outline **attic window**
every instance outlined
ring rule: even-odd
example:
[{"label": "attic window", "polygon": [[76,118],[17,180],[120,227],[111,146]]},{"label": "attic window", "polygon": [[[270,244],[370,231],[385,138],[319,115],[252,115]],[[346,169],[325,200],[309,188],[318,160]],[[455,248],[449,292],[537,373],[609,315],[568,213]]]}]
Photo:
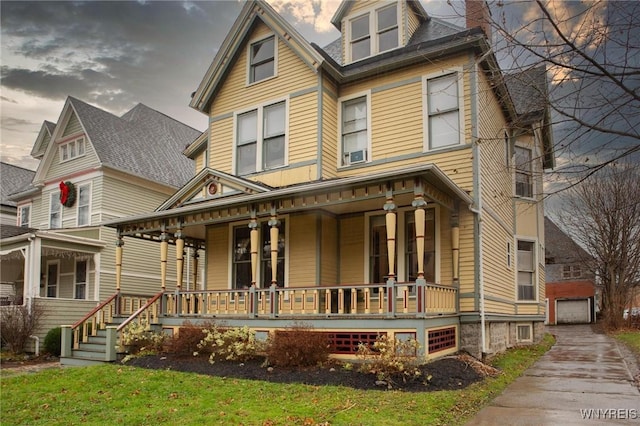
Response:
[{"label": "attic window", "polygon": [[[348,27],[349,34],[348,36],[351,62],[366,58],[372,55],[393,49],[399,46],[399,30],[397,8],[397,4],[391,4],[356,17],[350,20]],[[375,32],[372,36],[372,28]]]},{"label": "attic window", "polygon": [[60,161],[62,162],[70,160],[79,157],[84,156],[85,152],[85,141],[84,137],[82,137],[60,144],[59,147]]},{"label": "attic window", "polygon": [[251,44],[249,52],[250,58],[249,81],[251,83],[257,82],[275,76],[275,37],[271,36],[267,38]]}]

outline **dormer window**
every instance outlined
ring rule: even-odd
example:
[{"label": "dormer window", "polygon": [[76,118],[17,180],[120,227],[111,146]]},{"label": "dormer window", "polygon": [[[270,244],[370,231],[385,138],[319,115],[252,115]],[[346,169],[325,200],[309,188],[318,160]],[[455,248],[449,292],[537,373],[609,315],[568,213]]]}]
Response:
[{"label": "dormer window", "polygon": [[[349,29],[350,53],[351,61],[355,61],[395,48],[399,46],[399,37],[397,8],[397,4],[392,4],[377,9],[354,18],[349,21]],[[375,29],[375,33],[372,38],[371,29]]]},{"label": "dormer window", "polygon": [[272,36],[250,44],[249,53],[249,83],[254,83],[275,76],[276,49],[275,40],[275,36]]},{"label": "dormer window", "polygon": [[84,156],[85,152],[85,141],[84,137],[80,137],[71,141],[63,143],[59,145],[60,161],[62,162],[70,160],[79,157]]}]

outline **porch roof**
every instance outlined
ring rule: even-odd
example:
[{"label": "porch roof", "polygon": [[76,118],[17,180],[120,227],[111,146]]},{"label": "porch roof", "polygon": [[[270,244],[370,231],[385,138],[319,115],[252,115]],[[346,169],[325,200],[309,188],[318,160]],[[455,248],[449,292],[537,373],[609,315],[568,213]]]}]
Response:
[{"label": "porch roof", "polygon": [[[271,210],[264,206],[275,205],[278,212],[288,212],[342,205],[351,200],[355,201],[381,197],[368,194],[368,189],[373,186],[394,190],[399,182],[414,182],[419,180],[425,183],[424,197],[450,210],[454,210],[459,202],[469,205],[473,204],[473,198],[464,190],[459,187],[443,172],[433,164],[422,165],[362,175],[318,181],[271,189],[264,192],[252,194],[240,194],[209,200],[161,211],[127,217],[105,222],[105,226],[119,229],[123,235],[133,236],[143,234],[157,236],[164,223],[169,228],[177,228],[181,222],[186,227],[198,224],[237,220],[247,215],[251,206],[257,206],[262,213]],[[343,191],[352,191],[349,197],[342,197]],[[312,202],[306,202],[312,197],[323,197],[319,200],[314,198]],[[201,231],[196,239],[204,239]],[[357,190],[366,195],[356,196]],[[212,212],[224,212],[224,214],[213,215]]]}]

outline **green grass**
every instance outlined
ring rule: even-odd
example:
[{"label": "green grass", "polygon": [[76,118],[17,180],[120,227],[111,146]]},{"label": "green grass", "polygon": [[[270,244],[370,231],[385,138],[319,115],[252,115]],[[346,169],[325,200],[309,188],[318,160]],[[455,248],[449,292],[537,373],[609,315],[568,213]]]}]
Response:
[{"label": "green grass", "polygon": [[622,342],[629,347],[629,349],[633,351],[636,355],[640,357],[640,330],[630,330],[626,331],[623,331],[612,334],[614,335],[612,336]]},{"label": "green grass", "polygon": [[189,373],[145,369],[116,365],[45,370],[35,374],[2,377],[0,416],[4,425],[153,425],[170,424],[193,425],[211,424],[232,425],[311,425],[319,424],[344,425],[461,425],[499,393],[542,355],[554,342],[549,334],[540,345],[513,349],[495,359],[493,364],[504,371],[500,376],[486,379],[465,389],[453,391],[406,393],[400,391],[356,390],[344,387],[296,385],[219,378]]}]

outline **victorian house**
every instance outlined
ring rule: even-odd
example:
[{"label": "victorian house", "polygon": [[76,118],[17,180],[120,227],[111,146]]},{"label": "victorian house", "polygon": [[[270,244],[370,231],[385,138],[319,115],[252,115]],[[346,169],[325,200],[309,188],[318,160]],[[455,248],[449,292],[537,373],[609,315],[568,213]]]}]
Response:
[{"label": "victorian house", "polygon": [[[534,342],[542,336],[545,317],[544,230],[541,174],[553,164],[544,68],[504,77],[485,32],[480,27],[463,28],[429,16],[417,0],[342,2],[331,20],[342,36],[324,49],[306,40],[264,1],[247,1],[192,97],[190,105],[209,117],[209,129],[183,152],[195,161],[190,180],[154,211],[107,222],[118,236],[117,257],[101,261],[115,269],[120,294],[140,292],[137,278],[118,274],[120,265],[137,256],[132,247],[140,239],[155,246],[155,267],[162,277],[155,283],[155,295],[122,324],[142,319],[171,334],[185,321],[222,320],[229,325],[248,325],[260,336],[302,321],[327,334],[334,354],[353,356],[359,343],[371,343],[379,335],[417,339],[426,358],[438,357],[464,349],[479,357],[521,343]],[[198,251],[204,273],[201,288],[186,287],[185,250]],[[103,317],[121,308],[106,300],[99,309]],[[71,333],[77,343],[79,326],[66,332],[67,355],[71,355]],[[168,291],[164,282],[176,280],[175,291]],[[109,328],[113,342],[122,326]],[[97,311],[85,321],[96,323]],[[173,264],[176,276],[166,271]],[[176,246],[175,259],[168,251]]]}]

